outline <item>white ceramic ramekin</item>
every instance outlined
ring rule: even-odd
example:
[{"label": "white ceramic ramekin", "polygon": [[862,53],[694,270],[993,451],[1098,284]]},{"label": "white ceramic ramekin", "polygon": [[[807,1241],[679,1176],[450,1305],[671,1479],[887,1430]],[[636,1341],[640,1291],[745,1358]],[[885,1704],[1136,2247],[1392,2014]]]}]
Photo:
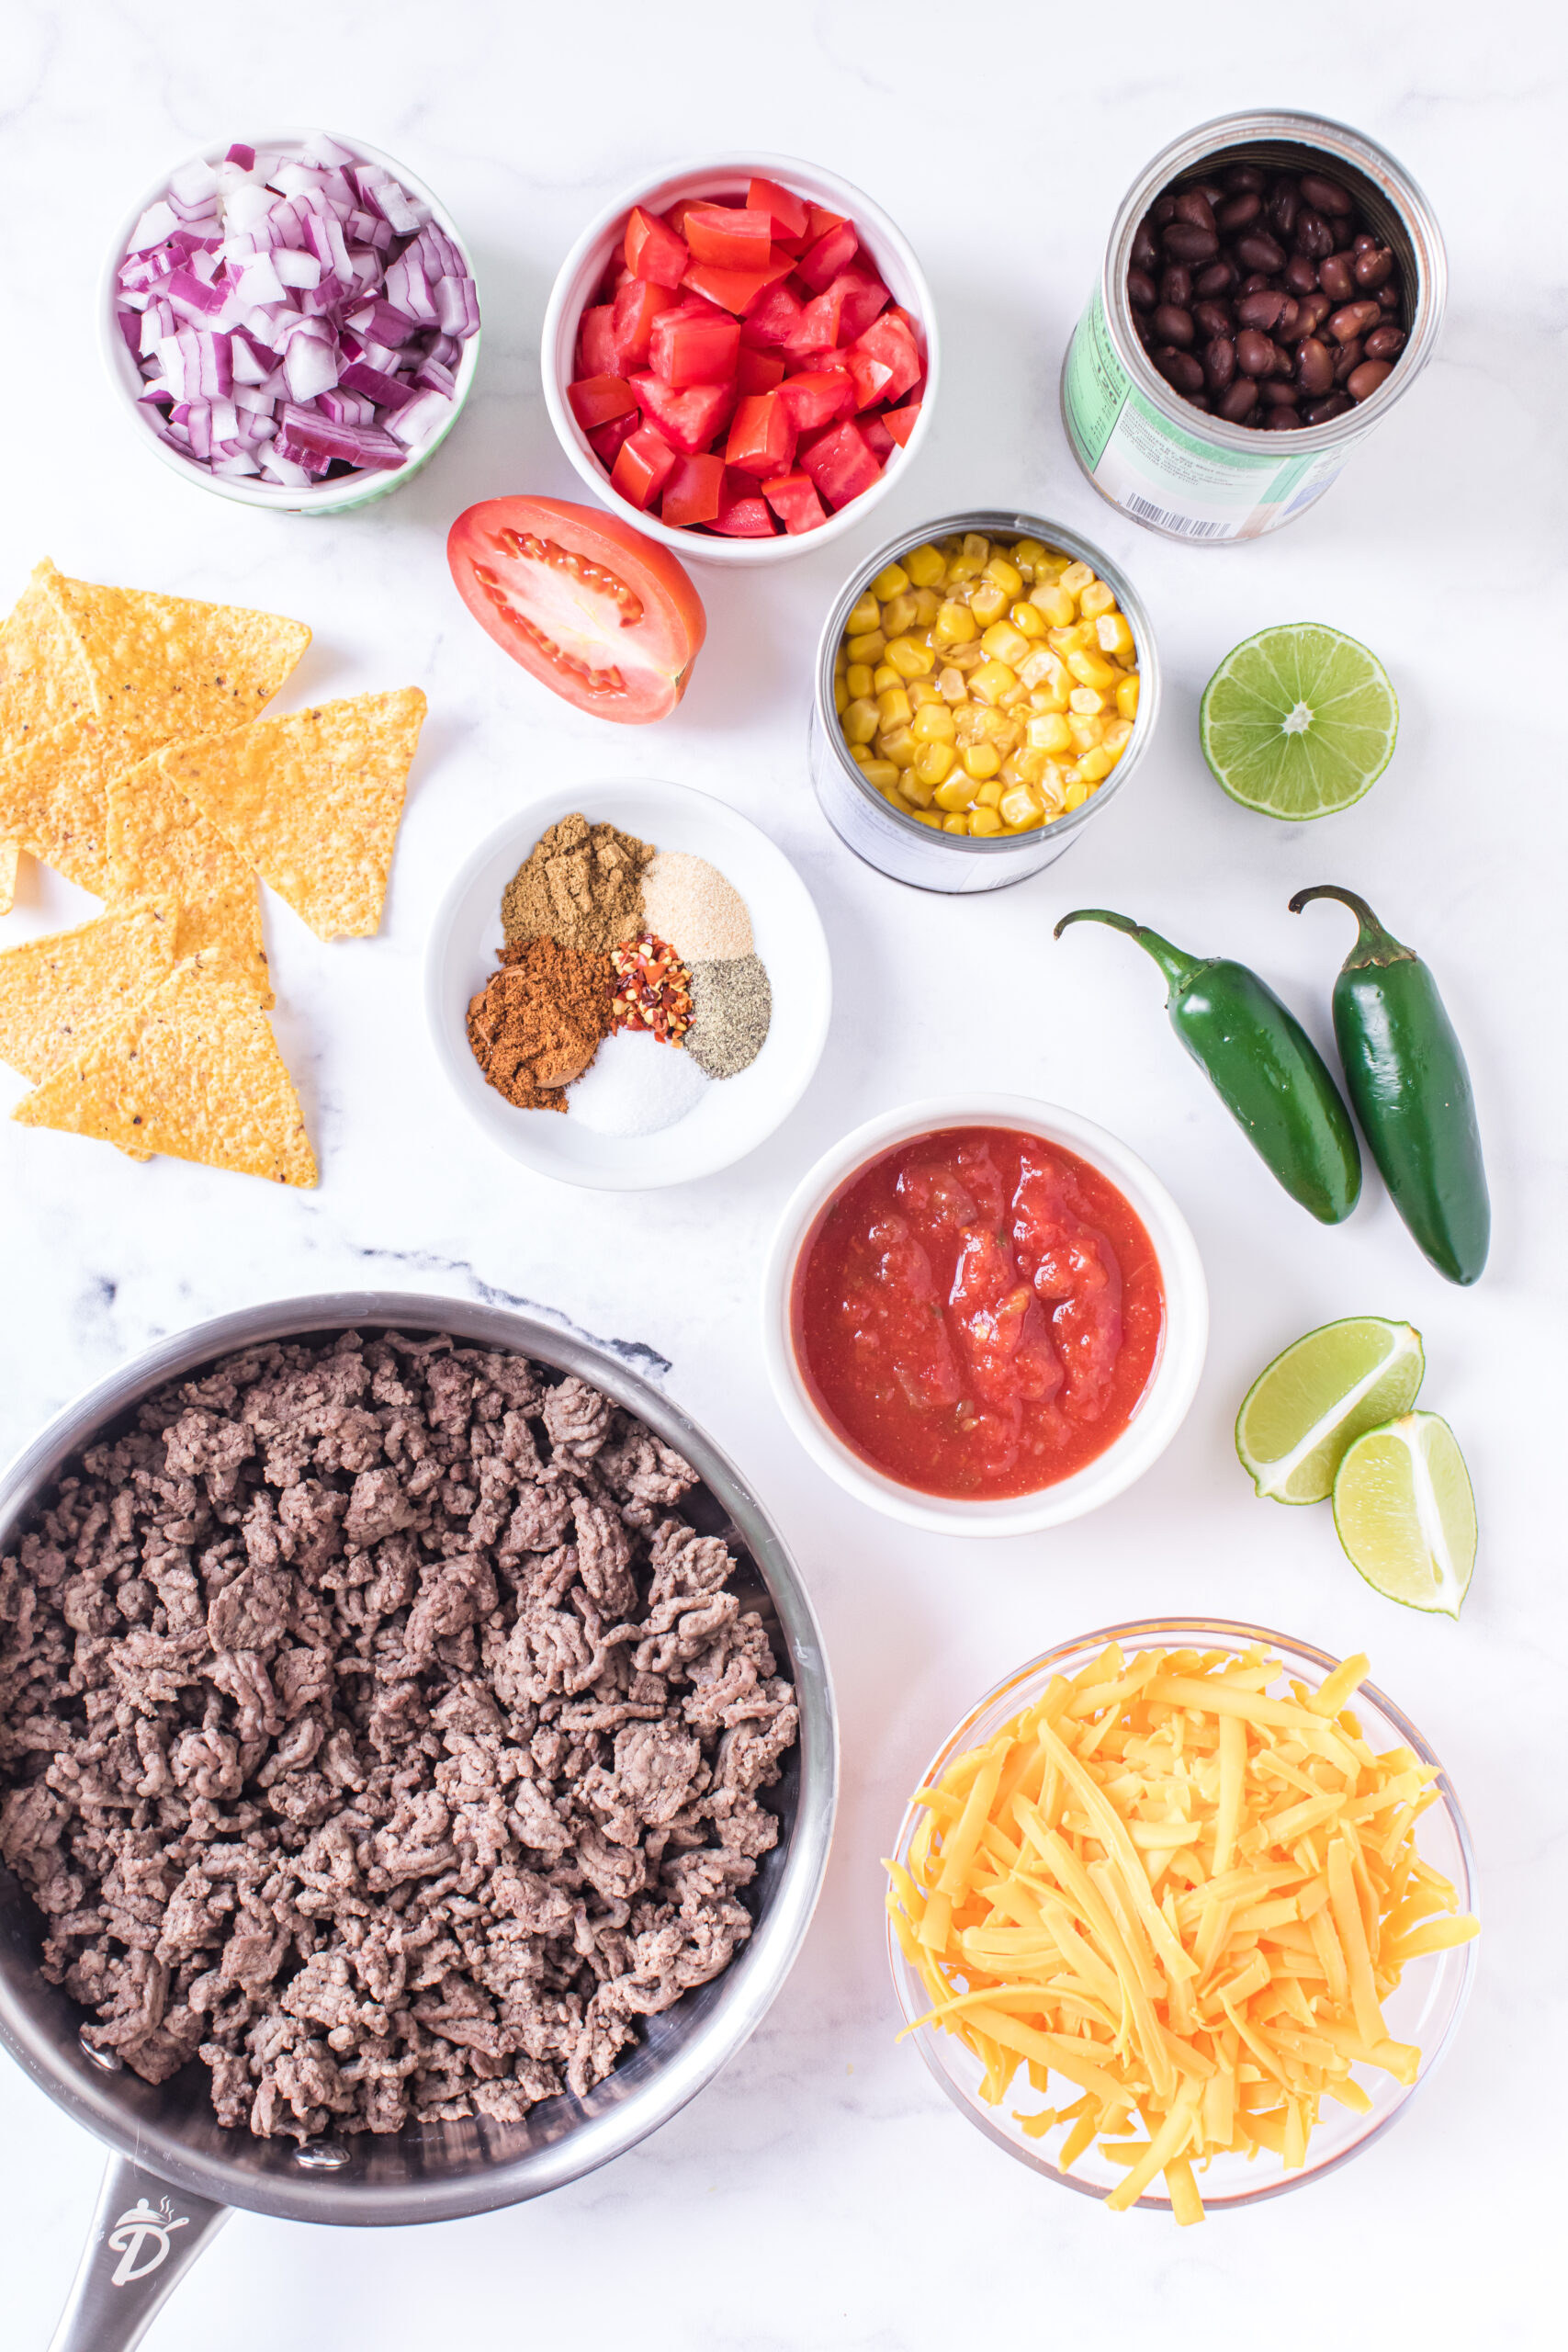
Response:
[{"label": "white ceramic ramekin", "polygon": [[[380,501],[421,471],[449,435],[471,391],[483,329],[482,305],[480,327],[465,342],[457,372],[451,415],[398,466],[376,470],[363,469],[302,487],[218,474],[178,450],[150,427],[140,401],[145,384],[117,322],[118,277],[134,229],[148,208],[166,195],[172,177],[185,164],[200,160],[215,165],[228,153],[230,142],[223,140],[175,163],[145,190],[122,220],[101,277],[98,305],[100,345],[110,382],[140,443],[185,481],[234,503],[313,516],[343,514]],[[448,211],[422,180],[391,156],[363,141],[327,133],[361,163],[381,166],[428,213],[462,254],[471,277],[474,268],[468,245]],[[249,141],[260,152],[294,150],[316,133],[305,127],[254,134]]]},{"label": "white ceramic ramekin", "polygon": [[[998,1537],[1040,1532],[1084,1516],[1125,1491],[1152,1465],[1173,1438],[1191,1404],[1202,1368],[1208,1334],[1208,1296],[1202,1267],[1191,1231],[1168,1192],[1140,1158],[1111,1134],[1071,1111],[1019,1096],[975,1093],[931,1098],[883,1114],[857,1128],[822,1157],[796,1188],[777,1227],[763,1280],[763,1351],[777,1400],[790,1428],[818,1465],[856,1499],[904,1523],[939,1533]],[[1065,1479],[1032,1494],[988,1501],[942,1498],[914,1489],[874,1468],[828,1424],[807,1385],[793,1340],[792,1301],[798,1259],[824,1208],[850,1178],[893,1148],[935,1131],[976,1125],[1018,1129],[1070,1151],[1091,1165],[1119,1189],[1140,1217],[1156,1254],[1165,1301],[1165,1329],[1154,1372],[1130,1422],[1101,1455]]]},{"label": "white ceramic ramekin", "polygon": [[[939,379],[939,341],[930,290],[913,250],[891,220],[855,186],[792,157],[751,153],[690,161],[626,190],[595,217],[566,256],[552,290],[542,334],[541,373],[547,404],[563,450],[595,497],[637,529],[689,560],[743,567],[773,563],[820,547],[865,519],[896,481],[903,480],[927,433]],[[906,448],[890,459],[879,481],[814,531],[764,539],[739,539],[668,526],[620,497],[570,410],[566,395],[572,376],[580,315],[599,286],[633,205],[661,212],[681,198],[741,197],[752,176],[770,177],[807,199],[848,216],[895,300],[916,319],[928,367],[921,410]]]}]

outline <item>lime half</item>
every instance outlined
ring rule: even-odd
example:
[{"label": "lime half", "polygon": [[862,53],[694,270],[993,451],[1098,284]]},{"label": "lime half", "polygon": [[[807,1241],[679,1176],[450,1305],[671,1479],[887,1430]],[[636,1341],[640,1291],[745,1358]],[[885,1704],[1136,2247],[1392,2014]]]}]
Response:
[{"label": "lime half", "polygon": [[1273,1360],[1247,1392],[1235,1422],[1235,1449],[1258,1494],[1292,1505],[1326,1500],[1346,1451],[1361,1433],[1408,1410],[1418,1391],[1425,1369],[1421,1335],[1411,1325],[1369,1317],[1344,1320],[1314,1329]]},{"label": "lime half", "polygon": [[1410,1608],[1458,1616],[1472,1577],[1477,1544],[1477,1524],[1472,1490],[1461,1453],[1447,1423],[1430,1412],[1411,1412],[1358,1438],[1342,1461],[1334,1487],[1334,1514],[1341,1543],[1357,1569],[1378,1592]]},{"label": "lime half", "polygon": [[1271,628],[1236,646],[1217,669],[1204,692],[1200,711],[1201,743],[1209,766],[1226,793],[1244,806],[1284,820],[1313,819],[1346,808],[1363,797],[1389,763],[1397,734],[1398,703],[1387,675],[1378,660],[1359,642],[1325,626],[1302,623]]}]

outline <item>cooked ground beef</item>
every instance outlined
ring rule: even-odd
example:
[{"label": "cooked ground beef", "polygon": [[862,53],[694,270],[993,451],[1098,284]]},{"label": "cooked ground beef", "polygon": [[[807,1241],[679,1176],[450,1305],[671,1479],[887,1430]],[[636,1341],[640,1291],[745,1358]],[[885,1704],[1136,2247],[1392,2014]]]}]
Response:
[{"label": "cooked ground beef", "polygon": [[262,2135],[396,2132],[410,2118],[520,2120],[535,2102],[600,2082],[646,2018],[720,1973],[751,1929],[740,1891],[779,1832],[756,1793],[776,1781],[799,1720],[757,1613],[742,1611],[730,1552],[675,1510],[697,1474],[639,1422],[581,1379],[443,1339],[347,1335],[254,1349],[152,1397],[122,1433],[67,1466],[0,1573],[0,1850],[47,1917],[44,1971],[94,2015],[85,2037],[155,2083],[199,2054],[220,2121]]}]

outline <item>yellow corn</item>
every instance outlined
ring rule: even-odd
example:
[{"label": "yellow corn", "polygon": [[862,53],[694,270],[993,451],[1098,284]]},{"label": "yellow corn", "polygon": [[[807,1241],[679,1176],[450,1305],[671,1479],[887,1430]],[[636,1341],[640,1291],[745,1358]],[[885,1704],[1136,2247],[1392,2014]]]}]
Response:
[{"label": "yellow corn", "polygon": [[975,566],[977,571],[982,570],[990,558],[990,544],[985,536],[970,531],[964,536],[960,551],[963,560]]},{"label": "yellow corn", "polygon": [[1132,722],[1119,718],[1107,724],[1101,738],[1101,749],[1115,758],[1121,755],[1133,732]]},{"label": "yellow corn", "polygon": [[876,629],[880,624],[879,606],[874,595],[866,593],[858,600],[846,623],[846,635],[851,638]]},{"label": "yellow corn", "polygon": [[970,821],[967,816],[957,813],[948,815],[943,821],[942,829],[945,833],[953,835],[967,835],[970,830]]},{"label": "yellow corn", "polygon": [[1026,739],[1031,747],[1046,754],[1067,750],[1071,740],[1066,719],[1061,714],[1046,713],[1032,717],[1026,724]]},{"label": "yellow corn", "polygon": [[991,741],[1004,758],[1023,739],[1023,729],[1021,723],[1000,709],[986,708],[979,713],[979,740]]},{"label": "yellow corn", "polygon": [[1101,746],[1090,749],[1078,763],[1079,776],[1088,782],[1097,784],[1109,775],[1115,762]]},{"label": "yellow corn", "polygon": [[887,662],[905,680],[929,673],[935,667],[935,657],[931,648],[906,635],[896,639],[886,646]]},{"label": "yellow corn", "polygon": [[968,808],[974,792],[973,783],[967,775],[950,772],[949,777],[936,786],[934,793],[935,805],[950,813],[963,810]]},{"label": "yellow corn", "polygon": [[913,712],[909,695],[901,684],[884,691],[875,700],[882,729],[909,723]]},{"label": "yellow corn", "polygon": [[940,687],[934,677],[928,676],[909,681],[908,690],[911,706],[916,710],[926,706],[944,703]]},{"label": "yellow corn", "polygon": [[841,679],[836,679],[834,688],[834,702],[837,714],[842,718],[852,697],[850,689],[845,681]]},{"label": "yellow corn", "polygon": [[870,664],[855,663],[847,666],[844,676],[848,698],[863,699],[872,697],[875,695],[874,673]]},{"label": "yellow corn", "polygon": [[911,729],[918,742],[937,741],[952,743],[956,736],[956,722],[951,710],[943,703],[923,704],[915,714]]},{"label": "yellow corn", "polygon": [[1116,705],[1119,715],[1130,723],[1136,718],[1139,699],[1139,679],[1135,674],[1122,680],[1116,689]]},{"label": "yellow corn", "polygon": [[1099,648],[1105,656],[1126,660],[1134,652],[1134,639],[1126,619],[1120,612],[1113,609],[1099,616],[1096,622],[1096,635]]},{"label": "yellow corn", "polygon": [[996,775],[1001,763],[1000,755],[994,744],[981,741],[965,746],[961,756],[965,774],[973,780],[982,783]]},{"label": "yellow corn", "polygon": [[922,774],[919,761],[916,765],[903,772],[899,778],[900,788],[905,798],[917,808],[931,808],[933,796],[933,780]]},{"label": "yellow corn", "polygon": [[999,804],[999,813],[1010,829],[1022,829],[1039,821],[1043,813],[1043,805],[1036,794],[1021,785],[1004,794]]},{"label": "yellow corn", "polygon": [[881,609],[881,627],[890,640],[909,629],[915,622],[917,615],[916,599],[912,593],[906,592],[883,603]]},{"label": "yellow corn", "polygon": [[1117,673],[1111,666],[1096,654],[1084,650],[1075,650],[1068,653],[1066,659],[1067,666],[1072,674],[1080,684],[1102,690],[1115,685]]},{"label": "yellow corn", "polygon": [[1020,599],[1011,605],[1009,616],[1014,627],[1027,638],[1039,638],[1044,635],[1047,624],[1044,616],[1037,606],[1026,599]]},{"label": "yellow corn", "polygon": [[917,588],[934,588],[942,582],[946,570],[945,559],[935,546],[928,542],[909,551],[903,557],[903,569],[909,582]]},{"label": "yellow corn", "polygon": [[900,686],[904,684],[897,672],[882,661],[874,670],[872,689],[874,695],[877,695],[892,687]]},{"label": "yellow corn", "polygon": [[1003,829],[1002,820],[997,808],[989,807],[979,807],[972,812],[968,820],[970,832],[976,837],[989,837],[999,833]]},{"label": "yellow corn", "polygon": [[1062,585],[1077,597],[1087,587],[1094,582],[1096,576],[1090,567],[1080,560],[1074,560],[1062,574]]},{"label": "yellow corn", "polygon": [[880,661],[886,649],[886,640],[884,632],[877,627],[867,632],[854,635],[849,639],[847,650],[851,662],[863,662],[874,664]]},{"label": "yellow corn", "polygon": [[880,602],[885,602],[908,591],[912,583],[909,573],[897,562],[892,562],[872,581],[870,594]]},{"label": "yellow corn", "polygon": [[1075,599],[1059,582],[1037,579],[1028,599],[1050,627],[1065,628],[1074,621],[1077,610]]},{"label": "yellow corn", "polygon": [[981,639],[982,647],[990,659],[1007,663],[1016,671],[1029,658],[1032,649],[1027,638],[1008,621],[999,620],[986,628]]},{"label": "yellow corn", "polygon": [[885,793],[898,786],[900,772],[894,763],[884,759],[874,758],[863,764],[863,772],[867,781],[876,789]]},{"label": "yellow corn", "polygon": [[937,680],[938,688],[944,700],[950,704],[958,704],[965,700],[967,692],[966,681],[962,671],[950,663],[941,671]]},{"label": "yellow corn", "polygon": [[876,704],[865,699],[851,701],[840,717],[846,740],[852,746],[869,744],[879,731],[880,716]]},{"label": "yellow corn", "polygon": [[1021,596],[1024,586],[1022,575],[1015,564],[999,552],[994,552],[986,566],[983,577],[987,582],[1004,590],[1010,602]]},{"label": "yellow corn", "polygon": [[920,743],[912,773],[934,787],[945,780],[953,766],[955,754],[953,745],[944,741],[934,741]]},{"label": "yellow corn", "polygon": [[1025,537],[1015,544],[1011,551],[1013,560],[1022,569],[1034,570],[1050,557],[1051,551],[1041,542],[1032,537]]},{"label": "yellow corn", "polygon": [[918,822],[929,829],[940,831],[943,829],[943,820],[933,811],[917,809],[909,811]]},{"label": "yellow corn", "polygon": [[1003,589],[983,579],[972,591],[969,599],[969,609],[984,629],[1006,613],[1010,600]]},{"label": "yellow corn", "polygon": [[922,586],[913,591],[914,626],[919,628],[930,628],[935,619],[942,600],[937,590],[933,587]]},{"label": "yellow corn", "polygon": [[1064,794],[1064,808],[1071,811],[1083,805],[1089,794],[1089,786],[1081,780],[1068,785]]},{"label": "yellow corn", "polygon": [[1097,619],[1115,607],[1114,591],[1104,582],[1096,578],[1080,592],[1078,601],[1080,613],[1087,618]]},{"label": "yellow corn", "polygon": [[1101,738],[1104,722],[1097,717],[1075,717],[1068,719],[1069,739],[1073,747],[1080,755],[1098,746]]},{"label": "yellow corn", "polygon": [[1077,716],[1083,717],[1100,715],[1106,707],[1106,696],[1095,687],[1079,685],[1073,688],[1068,698],[1069,710]]},{"label": "yellow corn", "polygon": [[978,786],[975,791],[974,799],[976,808],[998,808],[1003,796],[1004,786],[999,781],[993,779]]},{"label": "yellow corn", "polygon": [[912,767],[918,748],[911,731],[907,726],[886,731],[880,737],[879,749],[884,758],[889,761],[901,770]]},{"label": "yellow corn", "polygon": [[939,640],[954,645],[975,639],[978,633],[978,626],[975,616],[968,605],[951,599],[942,605],[932,626],[932,633]]},{"label": "yellow corn", "polygon": [[1019,683],[1016,672],[1004,662],[989,659],[972,673],[969,684],[971,694],[987,704],[997,705],[1004,694],[1011,691]]}]

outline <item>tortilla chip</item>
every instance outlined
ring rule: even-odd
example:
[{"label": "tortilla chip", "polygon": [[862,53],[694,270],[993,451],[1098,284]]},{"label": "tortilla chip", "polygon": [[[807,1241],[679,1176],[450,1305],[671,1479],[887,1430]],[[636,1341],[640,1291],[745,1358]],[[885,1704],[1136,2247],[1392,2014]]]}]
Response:
[{"label": "tortilla chip", "polygon": [[97,700],[97,715],[107,722],[133,725],[143,736],[143,748],[175,738],[234,727],[255,717],[288,675],[310,641],[310,630],[299,622],[251,609],[87,583],[62,576],[49,567],[49,590],[87,668]]},{"label": "tortilla chip", "polygon": [[72,931],[39,938],[0,954],[0,1057],[36,1083],[79,1051],[89,1031],[102,1022],[133,1008],[167,977],[174,961],[175,924],[172,907],[143,904],[113,912]]},{"label": "tortilla chip", "polygon": [[8,914],[14,907],[20,856],[19,842],[13,841],[0,842],[0,915]]},{"label": "tortilla chip", "polygon": [[17,1104],[12,1115],[22,1124],[66,1130],[119,1145],[300,1186],[314,1186],[318,1177],[299,1102],[265,1017],[246,989],[209,979],[197,958],[182,963],[142,1002],[96,1028],[76,1054]]},{"label": "tortilla chip", "polygon": [[219,738],[175,743],[158,754],[157,763],[172,785],[186,793],[321,938],[372,935],[378,931],[410,765],[427,706],[423,691],[403,689],[351,697],[286,717],[265,719]]},{"label": "tortilla chip", "polygon": [[176,901],[175,956],[181,960],[199,953],[209,977],[243,986],[266,1010],[275,1002],[263,940],[259,897],[254,874],[228,841],[165,777],[154,755],[110,779],[107,788],[107,847],[115,899],[165,899]]},{"label": "tortilla chip", "polygon": [[77,718],[28,740],[12,753],[0,752],[0,834],[13,838],[73,882],[107,899],[113,892],[113,875],[107,844],[107,789],[111,777],[143,758],[151,749],[144,722],[111,723]]},{"label": "tortilla chip", "polygon": [[10,751],[72,718],[99,716],[91,672],[51,591],[53,566],[41,564],[0,631],[0,751]]}]

